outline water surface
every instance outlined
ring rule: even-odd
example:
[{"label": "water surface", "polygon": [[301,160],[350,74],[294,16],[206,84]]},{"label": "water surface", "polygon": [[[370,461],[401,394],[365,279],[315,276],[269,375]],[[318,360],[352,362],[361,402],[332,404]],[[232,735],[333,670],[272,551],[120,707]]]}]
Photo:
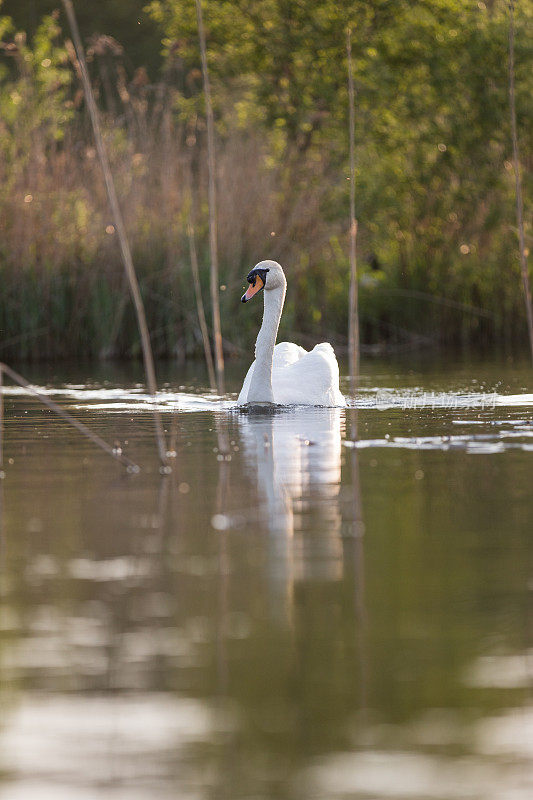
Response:
[{"label": "water surface", "polygon": [[246,365],[230,366],[229,395],[219,399],[206,391],[201,368],[160,366],[163,389],[156,404],[163,415],[173,470],[169,477],[160,475],[153,434],[152,400],[144,394],[137,365],[22,370],[48,395],[142,467],[134,476],[21,390],[7,386],[2,519],[0,645],[0,799],[199,798],[273,800],[368,798],[525,800],[533,795],[533,606],[533,499],[533,385],[529,366],[504,362],[441,363],[364,362],[360,390],[347,409],[291,409],[272,415],[246,415],[235,410],[234,402]]}]

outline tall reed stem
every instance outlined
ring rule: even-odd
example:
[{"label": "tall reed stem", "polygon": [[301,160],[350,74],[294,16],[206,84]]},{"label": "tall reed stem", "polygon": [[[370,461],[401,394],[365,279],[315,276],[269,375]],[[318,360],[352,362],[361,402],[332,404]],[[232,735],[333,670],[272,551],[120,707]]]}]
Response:
[{"label": "tall reed stem", "polygon": [[[73,6],[71,0],[62,0],[65,9],[74,40],[86,101],[90,116],[98,154],[104,176],[108,199],[119,240],[123,263],[136,313],[142,348],[148,392],[155,397],[157,393],[157,385],[152,351],[144,307],[137,279],[124,223],[99,123],[98,113],[92,90],[83,47]],[[155,409],[154,418],[158,452],[162,466],[167,466],[166,446],[162,422],[159,412]]]},{"label": "tall reed stem", "polygon": [[206,43],[202,12],[201,0],[195,0],[196,4],[197,19],[201,56],[204,91],[206,107],[207,140],[208,156],[208,194],[209,216],[209,232],[211,263],[210,283],[212,308],[214,351],[218,393],[224,394],[224,363],[220,317],[217,236],[216,179],[214,123],[207,59]]},{"label": "tall reed stem", "polygon": [[523,216],[523,203],[521,186],[516,115],[515,87],[514,20],[514,0],[510,0],[509,7],[509,89],[514,171],[515,175],[516,207],[520,254],[520,261],[528,330],[529,341],[532,361],[533,361],[533,309],[525,243]]},{"label": "tall reed stem", "polygon": [[189,211],[189,217],[187,221],[187,229],[191,264],[197,309],[198,318],[201,332],[209,380],[210,386],[212,390],[216,390],[217,386],[210,343],[201,290],[197,254],[196,250],[194,230]]},{"label": "tall reed stem", "polygon": [[3,366],[4,365],[0,364],[0,470],[3,469],[3,446],[4,424],[4,413],[3,390]]},{"label": "tall reed stem", "polygon": [[351,39],[351,30],[348,28],[347,35],[348,94],[349,102],[349,131],[350,171],[350,244],[349,251],[350,273],[349,308],[349,364],[352,395],[356,391],[358,382],[360,351],[359,322],[357,272],[356,251],[357,223],[355,216],[355,96],[353,76]]}]

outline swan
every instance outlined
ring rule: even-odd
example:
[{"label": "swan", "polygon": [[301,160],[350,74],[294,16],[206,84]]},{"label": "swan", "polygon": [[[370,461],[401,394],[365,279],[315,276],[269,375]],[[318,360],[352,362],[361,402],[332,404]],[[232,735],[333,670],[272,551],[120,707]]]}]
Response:
[{"label": "swan", "polygon": [[272,405],[345,406],[346,402],[339,388],[339,368],[332,346],[328,343],[317,344],[310,353],[294,343],[286,342],[275,344],[286,292],[286,277],[280,264],[270,259],[258,263],[247,275],[247,280],[250,285],[241,300],[244,304],[264,289],[264,310],[262,324],[256,341],[255,358],[247,373],[237,401],[238,405]]}]

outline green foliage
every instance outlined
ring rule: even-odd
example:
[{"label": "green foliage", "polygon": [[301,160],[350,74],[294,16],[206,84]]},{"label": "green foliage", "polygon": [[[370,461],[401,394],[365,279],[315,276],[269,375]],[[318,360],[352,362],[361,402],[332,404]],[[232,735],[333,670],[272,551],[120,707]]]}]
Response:
[{"label": "green foliage", "polygon": [[[146,0],[98,0],[94,2],[84,2],[73,0],[75,10],[82,38],[86,41],[95,34],[113,36],[120,42],[137,67],[143,65],[154,80],[161,66],[160,32],[145,11]],[[25,30],[31,40],[43,17],[59,9],[63,15],[62,0],[3,0],[2,11],[13,19],[15,28]]]},{"label": "green foliage", "polygon": [[[523,336],[524,314],[519,277],[508,100],[508,18],[505,0],[373,0],[301,0],[220,0],[204,4],[209,66],[217,124],[219,228],[224,336],[237,344],[232,328],[242,278],[252,263],[267,256],[279,259],[289,274],[289,291],[281,335],[328,336],[342,345],[347,325],[347,248],[348,168],[346,58],[346,29],[351,27],[356,89],[356,204],[363,341],[372,345],[429,339],[448,342],[510,342]],[[4,286],[20,299],[21,314],[0,308],[2,336],[8,339],[61,319],[72,333],[67,346],[56,322],[46,351],[135,352],[137,341],[128,306],[117,329],[112,309],[121,306],[120,262],[84,106],[59,16],[49,0],[32,2],[35,14],[27,16],[31,36],[16,31],[28,2],[1,6],[14,17],[0,16],[0,227],[0,269]],[[190,189],[204,286],[209,282],[204,106],[194,0],[154,0],[144,7],[113,0],[96,9],[76,8],[88,49],[90,67],[118,189],[137,260],[141,263],[146,298],[159,353],[200,350],[189,271],[185,229]],[[527,33],[533,14],[533,0],[524,0],[516,10],[516,72],[519,139],[523,165],[531,160],[530,98],[532,89],[531,46]],[[257,322],[253,311],[240,319],[240,345],[248,346]],[[526,222],[530,220],[531,177],[525,174]],[[38,305],[24,316],[24,303]],[[149,66],[153,83],[140,67]]]},{"label": "green foliage", "polygon": [[[73,81],[66,51],[59,39],[61,30],[54,15],[43,18],[36,32],[31,46],[27,44],[25,33],[17,33],[4,50],[15,60],[17,74],[12,80],[4,70],[4,79],[0,85],[0,112],[3,124],[0,137],[0,146],[16,147],[9,152],[12,158],[21,159],[28,150],[29,138],[39,135],[44,149],[50,141],[62,139],[69,121],[72,117],[72,103],[68,97],[68,91]],[[0,26],[3,38],[13,31],[12,21],[4,17]]]},{"label": "green foliage", "polygon": [[[370,301],[369,286],[377,293],[389,292],[387,324],[424,330],[435,319],[434,306],[424,307],[419,297],[407,319],[405,304],[390,306],[390,298],[397,290],[429,293],[473,308],[469,325],[474,339],[480,324],[475,308],[491,309],[497,329],[503,326],[496,297],[523,320],[514,229],[514,188],[510,157],[507,57],[508,19],[506,3],[458,2],[447,0],[391,0],[300,3],[280,0],[228,1],[205,5],[209,65],[214,84],[221,136],[231,136],[235,128],[267,130],[270,144],[269,163],[285,165],[280,177],[288,208],[309,191],[309,181],[325,179],[319,209],[337,231],[347,207],[347,186],[340,179],[347,171],[347,109],[345,31],[351,26],[356,80],[357,214],[360,225],[360,257],[380,263],[379,280],[367,283],[362,296],[376,310],[388,303]],[[154,0],[149,10],[168,35],[165,41],[167,64],[178,60],[191,79],[188,89],[201,93],[194,0]],[[528,1],[517,12],[517,64],[519,135],[524,164],[533,149],[527,108],[532,87],[531,46],[526,34],[533,7]],[[326,317],[318,289],[333,266],[325,254],[300,241],[313,265],[306,271],[309,318],[316,322]],[[465,321],[443,313],[452,330],[439,330],[439,337],[454,339]],[[346,292],[336,290],[329,298],[345,319]],[[344,255],[334,263],[334,270],[345,279],[347,264]],[[363,320],[368,309],[363,301]]]}]

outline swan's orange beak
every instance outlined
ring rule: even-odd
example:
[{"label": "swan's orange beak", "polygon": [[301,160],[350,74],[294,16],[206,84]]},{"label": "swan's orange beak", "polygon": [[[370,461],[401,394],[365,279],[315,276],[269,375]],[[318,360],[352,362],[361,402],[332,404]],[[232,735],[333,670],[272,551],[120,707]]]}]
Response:
[{"label": "swan's orange beak", "polygon": [[241,298],[241,302],[245,303],[248,301],[264,287],[264,283],[260,276],[256,274],[253,281],[250,285],[245,293]]}]

